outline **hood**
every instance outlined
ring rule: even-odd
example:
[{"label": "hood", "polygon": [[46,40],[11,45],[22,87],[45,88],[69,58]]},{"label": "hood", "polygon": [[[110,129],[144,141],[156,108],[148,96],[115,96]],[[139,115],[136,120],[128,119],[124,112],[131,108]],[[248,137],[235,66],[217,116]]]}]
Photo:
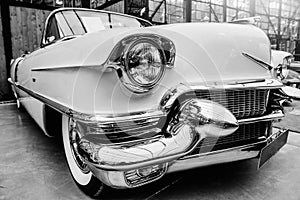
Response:
[{"label": "hood", "polygon": [[158,26],[143,28],[122,28],[102,31],[91,33],[72,39],[65,41],[59,41],[53,44],[40,49],[27,56],[24,63],[36,69],[82,66],[101,66],[107,59],[115,45],[126,36],[137,33],[152,33],[161,35],[168,38],[174,42],[176,50],[175,68],[182,67],[179,61],[185,60],[191,67],[202,75],[207,81],[216,79],[216,75],[220,75],[221,80],[270,78],[269,71],[260,66],[242,55],[242,53],[246,53],[260,59],[265,62],[271,63],[269,40],[263,31],[256,27],[251,25],[243,25],[223,23],[187,23],[185,24],[177,24]]}]

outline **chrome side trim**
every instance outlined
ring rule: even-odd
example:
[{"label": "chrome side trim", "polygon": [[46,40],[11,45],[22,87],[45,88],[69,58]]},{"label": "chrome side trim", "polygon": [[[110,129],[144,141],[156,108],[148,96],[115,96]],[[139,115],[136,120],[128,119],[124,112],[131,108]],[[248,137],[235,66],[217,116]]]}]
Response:
[{"label": "chrome side trim", "polygon": [[103,114],[98,113],[98,114],[81,113],[73,110],[73,109],[68,107],[68,106],[54,100],[41,94],[35,92],[27,88],[22,86],[18,83],[13,83],[10,78],[10,83],[15,85],[17,87],[31,96],[37,99],[50,106],[59,112],[63,114],[69,115],[71,117],[77,120],[80,120],[89,123],[94,123],[101,122],[101,124],[107,124],[113,122],[115,123],[116,121],[120,122],[124,122],[130,120],[142,120],[152,118],[158,118],[166,116],[167,115],[163,112],[159,110],[151,110],[140,112],[127,113],[107,114],[103,113]]},{"label": "chrome side trim", "polygon": [[31,96],[50,106],[54,109],[64,114],[68,114],[69,113],[71,109],[67,106],[50,98],[32,91],[32,90],[29,89],[20,85],[18,82],[14,82],[15,86],[17,87]]},{"label": "chrome side trim", "polygon": [[86,67],[91,68],[95,68],[100,66],[102,65],[89,65],[75,66],[71,66],[65,65],[67,66],[51,67],[46,67],[32,68],[31,71],[45,71],[56,70],[76,68]]},{"label": "chrome side trim", "polygon": [[[187,92],[192,92],[196,90],[224,89],[247,89],[251,88],[268,89],[272,89],[279,88],[283,87],[282,83],[274,79],[269,79],[262,82],[253,82],[245,84],[225,85],[216,85],[206,86],[196,85],[188,86],[181,84],[174,88],[167,91],[163,97],[158,108],[156,109],[137,112],[129,113],[118,113],[114,114],[100,113],[82,113],[74,110],[67,105],[64,104],[44,95],[40,94],[20,85],[18,82],[14,82],[10,79],[8,79],[9,82],[28,94],[37,99],[50,106],[61,113],[68,115],[74,119],[83,121],[89,123],[109,123],[119,121],[121,122],[129,120],[140,120],[152,118],[157,118],[166,117],[169,109],[173,104],[179,96]],[[242,123],[246,122],[250,122],[253,118],[240,122]]]}]

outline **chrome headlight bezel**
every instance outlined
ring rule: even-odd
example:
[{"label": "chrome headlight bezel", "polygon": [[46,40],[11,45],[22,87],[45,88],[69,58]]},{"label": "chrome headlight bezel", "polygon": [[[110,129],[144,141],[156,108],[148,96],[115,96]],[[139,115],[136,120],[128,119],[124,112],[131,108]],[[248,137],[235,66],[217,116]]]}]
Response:
[{"label": "chrome headlight bezel", "polygon": [[273,74],[274,78],[275,78],[281,81],[287,78],[288,74],[288,70],[290,66],[292,61],[292,57],[290,56],[286,57],[284,57],[281,64],[280,64],[276,67],[273,69]]},{"label": "chrome headlight bezel", "polygon": [[[158,84],[162,79],[165,73],[166,68],[173,68],[175,60],[175,54],[176,52],[174,43],[169,39],[159,35],[146,33],[139,33],[141,34],[136,34],[128,36],[124,38],[119,42],[117,44],[114,48],[105,64],[106,67],[115,69],[120,80],[123,85],[130,91],[136,94],[142,94],[148,92],[158,85]],[[157,76],[154,80],[147,84],[142,84],[135,80],[131,76],[129,72],[128,61],[128,55],[131,49],[138,45],[142,43],[148,43],[154,46],[158,49],[161,57],[162,63],[161,69]]]}]

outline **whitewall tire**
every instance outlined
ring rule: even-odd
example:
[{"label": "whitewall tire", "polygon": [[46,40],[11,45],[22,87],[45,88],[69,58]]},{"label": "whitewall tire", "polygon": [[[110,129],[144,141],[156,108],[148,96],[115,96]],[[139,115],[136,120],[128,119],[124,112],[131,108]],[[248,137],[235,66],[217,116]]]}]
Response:
[{"label": "whitewall tire", "polygon": [[62,136],[66,159],[69,169],[74,180],[78,186],[83,192],[92,197],[98,197],[102,193],[105,186],[99,179],[95,177],[84,162],[80,155],[78,154],[77,147],[77,142],[80,137],[80,133],[74,128],[74,121],[69,117],[64,115],[62,118]]}]

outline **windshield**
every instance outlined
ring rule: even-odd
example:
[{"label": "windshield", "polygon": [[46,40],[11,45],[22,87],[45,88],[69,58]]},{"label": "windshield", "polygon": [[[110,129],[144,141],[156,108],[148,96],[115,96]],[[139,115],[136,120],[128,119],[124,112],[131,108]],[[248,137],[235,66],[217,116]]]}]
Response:
[{"label": "windshield", "polygon": [[94,11],[71,10],[67,10],[56,14],[56,19],[58,22],[59,27],[59,31],[61,35],[61,37],[71,35],[88,33],[97,31],[102,30],[114,28],[131,27],[140,27],[151,26],[151,24],[147,22],[142,20],[121,15],[109,13],[105,13]]},{"label": "windshield", "polygon": [[115,28],[130,27],[141,27],[152,26],[151,23],[144,20],[123,15],[115,13],[109,13],[90,10],[69,9],[57,12],[49,18],[41,45],[44,46],[54,42],[60,39],[75,35],[82,35],[86,33]]}]

